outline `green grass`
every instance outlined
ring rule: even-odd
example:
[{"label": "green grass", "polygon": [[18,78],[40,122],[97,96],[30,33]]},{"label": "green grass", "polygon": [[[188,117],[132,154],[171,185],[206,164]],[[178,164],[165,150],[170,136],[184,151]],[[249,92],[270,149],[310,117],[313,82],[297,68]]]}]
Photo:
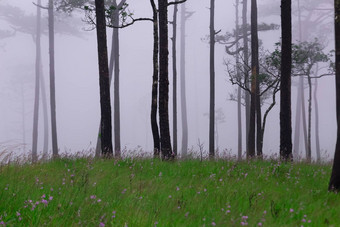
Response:
[{"label": "green grass", "polygon": [[165,162],[150,159],[142,160],[119,160],[61,159],[52,162],[29,165],[5,165],[0,167],[0,211],[1,221],[10,226],[99,226],[103,224],[108,226],[238,226],[245,224],[256,227],[260,223],[264,226],[340,226],[340,195],[326,191],[331,167],[327,165],[285,164],[272,161],[235,162],[231,161],[202,161],[196,160]]}]

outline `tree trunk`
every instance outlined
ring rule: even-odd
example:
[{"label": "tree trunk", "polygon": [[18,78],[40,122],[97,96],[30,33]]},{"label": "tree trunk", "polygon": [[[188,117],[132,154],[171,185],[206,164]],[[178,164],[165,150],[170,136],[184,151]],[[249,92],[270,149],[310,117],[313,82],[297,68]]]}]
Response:
[{"label": "tree trunk", "polygon": [[[261,105],[260,88],[259,84],[260,82],[258,78],[256,81],[256,133],[257,135],[256,140],[256,144],[257,156],[261,159],[262,159],[263,153],[262,149],[263,145],[262,125],[262,118]],[[259,64],[258,59],[257,57],[257,68],[259,68]]]},{"label": "tree trunk", "polygon": [[112,130],[111,113],[110,90],[108,60],[107,48],[106,31],[106,26],[105,11],[104,2],[100,0],[95,0],[96,12],[96,18],[97,34],[98,56],[99,74],[100,94],[101,116],[101,147],[103,155],[111,156],[113,155],[112,140]]},{"label": "tree trunk", "polygon": [[181,24],[180,45],[180,57],[181,55],[180,64],[180,73],[181,81],[180,85],[181,91],[181,107],[182,129],[182,144],[181,153],[183,159],[187,156],[188,144],[188,130],[187,113],[186,92],[186,85],[185,64],[186,46],[185,41],[186,21],[187,17],[186,13],[186,8],[185,3],[182,3],[181,8]]},{"label": "tree trunk", "polygon": [[52,157],[54,158],[58,157],[58,151],[57,134],[56,113],[56,101],[55,80],[55,70],[54,49],[54,11],[53,0],[49,0],[48,14],[49,34],[49,47],[50,69],[50,96],[51,114],[51,118],[52,140]]},{"label": "tree trunk", "polygon": [[[242,88],[238,87],[237,102],[237,107],[238,127],[238,160],[241,160],[242,158],[242,120],[241,113],[242,115],[241,108],[241,89]],[[236,37],[238,37],[240,32],[239,31],[239,9],[238,11],[239,4],[239,0],[236,0],[236,6],[235,4],[236,14],[236,21],[235,28],[236,26],[235,32]],[[239,76],[240,75],[239,64],[239,56],[237,52],[236,56],[237,75]],[[238,51],[239,47],[239,43],[237,40],[236,46],[236,50]]]},{"label": "tree trunk", "polygon": [[160,138],[158,125],[157,120],[157,112],[158,90],[158,75],[159,71],[158,67],[159,45],[158,24],[158,14],[156,6],[154,0],[150,0],[153,12],[153,33],[154,37],[153,58],[153,75],[152,92],[151,113],[151,127],[153,136],[154,146],[154,156],[158,158],[160,151]]},{"label": "tree trunk", "polygon": [[[41,53],[41,23],[41,8],[37,6],[37,20],[36,41],[36,54],[35,71],[36,75],[35,80],[35,91],[34,108],[33,127],[33,131],[32,152],[32,162],[34,163],[37,161],[38,157],[37,150],[38,130],[39,103],[40,87],[40,73]],[[38,4],[41,4],[40,0],[38,0]]]},{"label": "tree trunk", "polygon": [[173,63],[173,151],[175,156],[177,156],[177,55],[177,50],[176,52],[177,46],[177,20],[178,8],[177,4],[174,5],[173,22],[172,21],[173,28],[172,47],[172,53],[173,59],[172,57]]},{"label": "tree trunk", "polygon": [[168,8],[168,0],[158,0],[159,6],[158,8],[159,12],[159,23],[160,45],[160,53],[159,59],[160,63],[159,90],[159,111],[160,125],[161,145],[161,149],[162,155],[164,159],[171,159],[175,156],[172,151],[170,134],[169,123],[169,113],[168,109],[169,95],[168,63],[169,58],[168,45]]},{"label": "tree trunk", "polygon": [[211,0],[210,3],[210,95],[209,122],[209,157],[212,158],[215,156],[215,146],[214,142],[215,126],[215,30],[214,26],[215,16],[215,0]]},{"label": "tree trunk", "polygon": [[[247,12],[247,6],[248,0],[243,0],[242,18],[243,30],[243,48],[244,68],[244,83],[247,89],[249,86],[249,77],[248,70],[249,56],[248,37],[248,33]],[[246,144],[248,145],[249,140],[249,136],[250,116],[250,95],[248,91],[245,91],[245,114],[246,124],[245,122],[246,128]]]},{"label": "tree trunk", "polygon": [[307,154],[306,158],[308,163],[312,162],[311,161],[311,121],[312,103],[312,83],[310,75],[310,69],[308,72],[308,79],[307,77],[309,89],[308,106],[308,125],[307,148]]},{"label": "tree trunk", "polygon": [[25,154],[26,150],[26,123],[25,119],[26,113],[25,115],[26,110],[25,106],[25,102],[24,85],[22,80],[21,82],[21,91],[22,107],[22,139],[23,151]]},{"label": "tree trunk", "polygon": [[305,100],[304,83],[304,78],[302,78],[300,86],[301,92],[301,100],[302,118],[302,124],[303,128],[304,140],[306,154],[307,156],[308,151],[308,147],[307,130],[306,115]]},{"label": "tree trunk", "polygon": [[43,113],[44,129],[44,133],[43,152],[43,158],[45,158],[45,160],[48,156],[48,148],[49,132],[48,117],[48,113],[47,100],[45,83],[44,76],[42,69],[42,65],[40,63],[40,73],[41,71],[40,78],[41,93],[42,103]]},{"label": "tree trunk", "polygon": [[250,117],[249,130],[248,143],[247,158],[250,158],[255,156],[255,125],[256,109],[257,79],[259,73],[258,62],[258,36],[257,25],[258,27],[257,20],[257,2],[256,0],[252,0],[251,3],[251,50],[252,48],[251,59],[252,76],[251,83],[251,96]]},{"label": "tree trunk", "polygon": [[339,21],[340,13],[340,0],[334,0],[335,10],[335,47],[336,51],[335,55],[336,61],[336,104],[337,115],[336,113],[337,119],[337,138],[333,166],[330,181],[328,190],[332,191],[339,192],[340,188],[340,135],[339,131],[340,127],[340,19]]},{"label": "tree trunk", "polygon": [[[114,48],[115,46],[114,53],[114,138],[115,156],[120,158],[121,154],[121,150],[120,129],[120,78],[120,57],[119,52],[120,54],[119,45],[119,28],[113,28],[113,34],[115,43]],[[117,27],[119,26],[119,14],[116,9],[116,13],[114,13],[114,22],[116,26]],[[118,11],[120,7],[118,5]]]},{"label": "tree trunk", "polygon": [[316,148],[317,162],[320,163],[321,159],[320,145],[319,134],[319,114],[318,105],[317,94],[318,84],[318,80],[319,79],[315,78],[315,83],[314,96],[315,114],[315,134]]},{"label": "tree trunk", "polygon": [[[302,109],[301,97],[302,89],[301,91],[300,86],[298,86],[297,90],[298,94],[297,93],[296,107],[295,124],[294,143],[294,154],[295,160],[299,160],[298,159],[300,155],[299,147],[300,143],[300,134],[301,116],[301,109]],[[303,78],[301,76],[299,79],[299,84],[302,82],[300,80]]]},{"label": "tree trunk", "polygon": [[292,139],[291,116],[291,80],[292,58],[292,28],[291,5],[291,0],[281,0],[281,12],[282,34],[282,41],[281,72],[280,107],[280,156],[283,160],[287,161],[291,161],[293,159],[292,152]]}]

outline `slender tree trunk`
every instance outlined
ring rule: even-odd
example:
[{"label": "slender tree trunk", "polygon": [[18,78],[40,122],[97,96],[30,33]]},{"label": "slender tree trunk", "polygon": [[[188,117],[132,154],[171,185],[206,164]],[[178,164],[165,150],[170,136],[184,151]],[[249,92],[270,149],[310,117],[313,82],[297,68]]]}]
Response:
[{"label": "slender tree trunk", "polygon": [[337,119],[337,138],[334,159],[333,166],[330,181],[328,190],[332,191],[339,192],[340,188],[340,135],[339,131],[340,127],[340,19],[339,21],[340,13],[340,0],[334,0],[335,10],[335,47],[336,51],[335,55],[336,61],[336,82],[335,80],[336,86],[336,107],[337,115],[336,113]]},{"label": "slender tree trunk", "polygon": [[[34,108],[33,127],[33,131],[32,152],[32,161],[33,163],[37,161],[38,157],[37,150],[38,130],[39,109],[39,105],[40,85],[40,73],[41,53],[41,41],[40,43],[41,37],[41,11],[40,7],[37,7],[37,20],[36,41],[36,54],[35,71],[36,75],[35,80],[35,91]],[[40,0],[38,0],[38,4],[40,5],[41,4]]]},{"label": "slender tree trunk", "polygon": [[[300,134],[301,116],[301,109],[302,105],[301,100],[301,94],[302,92],[299,86],[298,85],[297,91],[296,110],[295,120],[295,124],[294,143],[294,154],[295,160],[298,160],[299,156]],[[302,77],[300,77],[299,80],[299,84],[301,83],[300,81]]]},{"label": "slender tree trunk", "polygon": [[106,26],[105,11],[104,2],[100,0],[95,0],[96,12],[96,17],[97,35],[98,55],[99,75],[100,93],[101,115],[101,137],[102,151],[104,155],[111,156],[113,155],[112,140],[112,130],[111,113],[110,90],[109,72],[108,63],[107,45],[106,34]]},{"label": "slender tree trunk", "polygon": [[41,71],[40,78],[41,93],[42,103],[43,113],[44,129],[44,133],[43,152],[43,157],[46,159],[48,156],[48,148],[49,132],[48,113],[47,98],[46,94],[46,90],[44,76],[42,69],[42,65],[40,63],[40,73]]},{"label": "slender tree trunk", "polygon": [[[237,102],[237,107],[238,127],[238,160],[241,160],[242,158],[242,120],[241,113],[242,115],[241,106],[241,89],[242,88],[238,87]],[[235,28],[236,37],[238,37],[240,33],[239,30],[239,0],[236,0],[236,6],[235,4],[236,14],[236,20],[235,24],[236,30]],[[239,61],[239,56],[237,52],[236,56],[237,75],[239,76],[240,74],[239,66],[240,62]],[[236,46],[236,50],[238,51],[239,47],[239,43],[237,40]]]},{"label": "slender tree trunk", "polygon": [[316,148],[317,162],[320,162],[321,160],[320,144],[319,135],[319,115],[318,102],[317,98],[318,84],[318,80],[319,79],[315,78],[314,99],[315,111],[315,134]]},{"label": "slender tree trunk", "polygon": [[158,0],[159,6],[158,8],[159,12],[159,24],[160,52],[159,61],[160,65],[159,88],[159,111],[160,125],[161,147],[162,155],[164,159],[171,159],[175,156],[172,151],[170,134],[169,123],[169,113],[168,109],[169,95],[168,63],[169,58],[168,45],[168,0]]},{"label": "slender tree trunk", "polygon": [[301,92],[301,100],[302,118],[302,124],[303,128],[304,140],[306,154],[307,156],[308,150],[308,145],[307,132],[306,113],[305,100],[304,83],[304,78],[302,78],[300,86]]},{"label": "slender tree trunk", "polygon": [[173,151],[175,156],[177,156],[177,20],[178,8],[177,4],[174,5],[173,22],[172,21],[173,29],[172,46],[173,66]]},{"label": "slender tree trunk", "polygon": [[[248,0],[243,0],[242,18],[243,30],[243,47],[244,67],[244,83],[247,89],[249,86],[249,77],[248,70],[249,56],[248,37],[248,33],[247,12],[247,6]],[[250,116],[250,95],[248,91],[245,91],[245,114],[246,124],[245,122],[246,128],[246,144],[248,145],[249,140],[249,136]]]},{"label": "slender tree trunk", "polygon": [[282,33],[282,37],[281,76],[281,86],[280,93],[281,91],[280,108],[280,156],[283,160],[287,161],[291,161],[293,159],[292,152],[292,139],[291,116],[291,80],[292,58],[292,28],[291,5],[291,0],[281,0],[281,13]]},{"label": "slender tree trunk", "polygon": [[209,157],[211,158],[215,156],[215,146],[214,142],[215,126],[215,30],[214,26],[215,16],[215,0],[211,0],[210,3],[210,99],[209,128]]},{"label": "slender tree trunk", "polygon": [[50,96],[51,114],[51,118],[52,140],[52,157],[54,158],[58,157],[58,149],[57,134],[56,113],[56,100],[55,79],[55,69],[54,48],[54,11],[53,0],[49,0],[48,14],[49,34],[49,47],[50,69]]},{"label": "slender tree trunk", "polygon": [[257,2],[256,0],[252,0],[251,3],[251,47],[252,51],[251,62],[252,73],[251,86],[251,96],[250,115],[249,134],[248,139],[248,143],[247,158],[250,158],[255,156],[255,127],[256,109],[257,79],[259,71],[258,64],[258,36],[257,25],[258,27],[257,20]]},{"label": "slender tree trunk", "polygon": [[308,134],[307,139],[308,143],[307,144],[307,156],[306,158],[309,163],[311,162],[311,122],[312,104],[312,83],[310,75],[310,71],[309,71],[307,76],[309,77],[307,78],[308,82],[309,90],[308,95],[309,93],[308,102]]},{"label": "slender tree trunk", "polygon": [[153,33],[154,37],[153,58],[153,75],[152,92],[151,113],[151,127],[153,136],[154,146],[154,156],[158,158],[160,151],[160,138],[158,125],[157,120],[157,112],[158,90],[158,75],[159,71],[158,67],[159,47],[158,23],[158,14],[156,6],[154,0],[150,0],[153,12]]},{"label": "slender tree trunk", "polygon": [[[256,81],[256,133],[257,135],[256,140],[256,144],[257,156],[261,159],[263,155],[262,146],[263,148],[263,144],[262,125],[262,116],[261,105],[260,88],[259,84],[260,82],[258,78]],[[259,64],[258,59],[257,57],[257,68],[259,68]]]},{"label": "slender tree trunk", "polygon": [[[115,156],[120,158],[121,154],[121,149],[120,128],[120,74],[120,63],[119,36],[119,29],[117,28],[113,28],[113,32],[115,44],[114,56],[114,92],[114,138]],[[114,20],[118,28],[119,22],[119,16],[118,12],[113,15],[115,16]]]},{"label": "slender tree trunk", "polygon": [[181,55],[180,64],[180,73],[181,81],[180,85],[181,93],[181,108],[182,130],[182,144],[181,153],[183,159],[187,156],[188,144],[188,130],[187,113],[186,92],[186,83],[185,64],[186,46],[185,41],[186,21],[187,17],[186,13],[186,8],[185,3],[182,3],[181,8],[181,24],[180,45],[180,57]]}]

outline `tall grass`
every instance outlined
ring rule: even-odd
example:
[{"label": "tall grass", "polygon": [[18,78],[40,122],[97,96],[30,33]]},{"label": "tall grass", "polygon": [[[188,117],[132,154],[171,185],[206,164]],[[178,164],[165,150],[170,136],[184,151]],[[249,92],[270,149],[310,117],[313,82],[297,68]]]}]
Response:
[{"label": "tall grass", "polygon": [[0,166],[0,224],[11,226],[151,226],[238,226],[242,225],[263,226],[340,226],[340,196],[326,191],[331,169],[330,165],[290,164],[280,163],[276,161],[253,161],[249,162],[188,160],[184,161],[163,162],[151,159],[99,160],[87,158],[79,159],[61,159],[45,163],[31,164],[9,164]]}]

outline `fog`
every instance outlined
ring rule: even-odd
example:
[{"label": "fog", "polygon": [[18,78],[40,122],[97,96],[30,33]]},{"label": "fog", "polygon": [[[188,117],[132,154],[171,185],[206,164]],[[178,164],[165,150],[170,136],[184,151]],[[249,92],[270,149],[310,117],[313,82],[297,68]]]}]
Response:
[{"label": "fog", "polygon": [[[56,26],[71,23],[72,33],[56,31],[55,44],[57,125],[59,151],[75,152],[95,148],[100,118],[99,85],[96,35],[95,30],[89,31],[90,26],[83,22],[84,12],[78,10],[71,15],[59,14],[56,19]],[[13,36],[0,39],[0,144],[17,152],[29,152],[32,148],[32,138],[35,66],[35,45],[32,35],[20,31],[10,23],[0,10],[0,29],[14,32]],[[150,119],[152,74],[152,56],[153,38],[152,23],[145,21],[120,30],[120,56],[121,140],[122,148],[129,150],[141,149],[151,153],[153,148]],[[189,148],[198,151],[198,140],[208,149],[209,118],[204,114],[209,113],[209,45],[204,39],[209,33],[209,0],[187,0],[187,9],[196,13],[187,21],[186,42],[187,46],[186,65],[189,142]],[[222,108],[226,120],[218,125],[218,144],[219,152],[225,150],[237,155],[237,103],[229,100],[230,94],[235,92],[236,86],[231,85],[224,61],[229,60],[233,61],[233,57],[226,54],[224,45],[216,44],[216,109]],[[334,76],[319,78],[318,94],[320,127],[319,129],[321,148],[324,158],[333,156],[336,138],[335,95]],[[279,93],[277,94],[277,104],[269,114],[264,139],[263,151],[265,155],[278,154],[280,133],[279,128]],[[216,0],[216,30],[221,30],[221,34],[234,29],[235,23],[234,1],[224,1]],[[269,11],[279,12],[280,8],[279,1],[259,0],[259,23],[263,22],[280,24],[280,15],[267,15]],[[148,0],[128,0],[130,11],[134,12],[134,17],[152,17],[152,12]],[[18,7],[25,12],[25,16],[35,16],[36,8],[31,1],[15,0],[0,0],[0,9],[8,5]],[[280,29],[272,31],[258,33],[265,50],[274,51],[274,44],[280,41]],[[334,37],[332,24],[326,23],[334,18],[330,14],[322,25],[317,25],[328,31],[318,38],[324,41],[327,51],[334,49]],[[43,74],[47,89],[49,86],[48,35],[42,35],[42,48]],[[294,136],[297,84],[298,79],[294,77],[292,91],[292,123]],[[170,92],[169,108],[170,126],[172,128],[172,95],[171,42],[169,42],[170,56],[169,66]],[[38,144],[41,151],[43,142],[43,126],[42,109],[39,113],[39,133]],[[298,39],[296,6],[293,2],[294,40]],[[178,134],[179,148],[181,143],[181,129],[180,100],[178,100]],[[312,155],[315,159],[314,121],[315,117],[313,108],[312,121]],[[244,107],[242,108],[243,126],[243,151],[245,151]],[[112,29],[108,27],[108,50],[111,50],[111,39]],[[300,139],[300,154],[305,155],[302,133]],[[47,25],[47,11],[42,9],[43,24]],[[315,38],[316,31],[306,35],[310,41]],[[169,21],[172,17],[173,7],[169,7]],[[169,25],[169,36],[172,37],[172,29]],[[43,0],[41,4],[46,5],[47,1]],[[49,149],[51,149],[51,140],[49,140]]]}]

